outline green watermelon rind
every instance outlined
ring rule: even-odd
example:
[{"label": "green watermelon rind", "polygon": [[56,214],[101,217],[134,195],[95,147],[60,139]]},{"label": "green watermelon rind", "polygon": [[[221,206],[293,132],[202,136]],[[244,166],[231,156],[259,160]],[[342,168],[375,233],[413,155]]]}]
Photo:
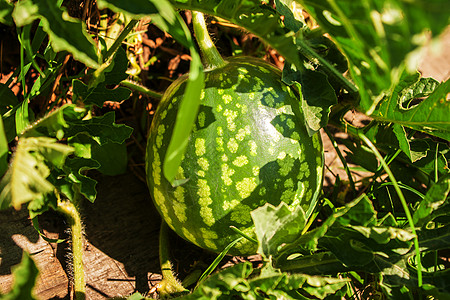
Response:
[{"label": "green watermelon rind", "polygon": [[[231,242],[241,236],[229,227],[234,226],[250,236],[254,236],[254,226],[249,212],[266,203],[277,205],[283,200],[293,209],[300,205],[308,218],[314,209],[321,189],[323,174],[323,148],[319,133],[309,138],[300,106],[300,93],[281,82],[281,71],[262,60],[246,57],[230,59],[224,67],[205,71],[205,86],[197,119],[176,178],[185,184],[173,187],[162,174],[162,165],[172,134],[177,112],[186,84],[187,76],[182,76],[169,87],[159,105],[153,119],[148,138],[146,164],[148,186],[157,209],[171,229],[185,239],[204,249],[220,252]],[[256,253],[257,245],[243,238],[229,253],[233,255],[250,255]]]}]

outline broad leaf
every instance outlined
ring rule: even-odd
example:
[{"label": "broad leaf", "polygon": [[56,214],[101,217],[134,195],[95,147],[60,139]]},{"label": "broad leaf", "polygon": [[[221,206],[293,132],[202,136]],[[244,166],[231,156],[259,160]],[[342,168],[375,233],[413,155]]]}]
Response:
[{"label": "broad leaf", "polygon": [[[369,1],[335,1],[321,0],[317,1],[297,0],[313,17],[332,38],[347,57],[350,64],[349,71],[353,81],[359,89],[360,97],[360,108],[368,114],[372,114],[376,106],[385,96],[390,94],[394,86],[399,82],[401,75],[408,64],[414,64],[419,60],[410,53],[426,41],[425,36],[428,29],[434,37],[441,32],[448,24],[448,15],[443,8],[447,3],[443,0],[430,2],[421,0],[411,1],[392,0],[388,1],[377,0]],[[412,70],[417,66],[407,66]]]},{"label": "broad leaf", "polygon": [[39,271],[33,260],[31,258],[29,254],[24,251],[21,262],[19,265],[14,266],[12,272],[14,276],[14,281],[12,289],[8,294],[4,295],[0,295],[0,299],[5,300],[19,300],[28,299],[30,300],[35,299],[33,292],[34,286],[38,276]]},{"label": "broad leaf", "polygon": [[5,208],[12,205],[15,209],[20,209],[22,204],[32,201],[41,201],[45,194],[53,193],[54,187],[46,178],[50,175],[51,167],[62,168],[64,164],[66,157],[73,152],[73,148],[69,146],[57,143],[56,139],[45,137],[30,137],[28,138],[21,138],[18,142],[14,157],[9,169],[0,183],[1,190],[0,197],[0,207]]},{"label": "broad leaf", "polygon": [[133,130],[132,128],[123,124],[115,124],[115,112],[108,112],[102,116],[96,117],[91,118],[86,120],[74,120],[69,122],[70,127],[68,129],[68,136],[74,136],[79,133],[84,133],[89,135],[96,141],[100,144],[105,144],[109,142],[118,143],[122,143],[128,138],[129,138]]},{"label": "broad leaf", "polygon": [[325,74],[317,71],[307,70],[297,71],[293,65],[286,64],[283,70],[283,81],[290,85],[296,83],[301,91],[301,105],[305,118],[306,127],[310,136],[314,135],[316,133],[322,128],[328,124],[328,118],[331,106],[337,104],[337,98],[334,89],[329,83]]},{"label": "broad leaf", "polygon": [[284,16],[284,23],[286,27],[295,32],[297,32],[301,29],[306,27],[305,19],[304,18],[301,7],[293,0],[276,0],[275,2],[276,6],[276,10],[282,15]]},{"label": "broad leaf", "polygon": [[242,292],[246,292],[249,290],[249,286],[246,280],[253,270],[251,263],[245,262],[226,269],[209,277],[200,285],[197,288],[194,292],[180,299],[200,299],[204,300],[215,299],[223,299],[223,297],[233,297],[230,295],[236,295],[236,291]]},{"label": "broad leaf", "polygon": [[[419,242],[420,247],[422,251],[432,251],[444,249],[448,249],[450,246],[450,224],[446,224],[446,225],[438,228],[430,229],[423,228],[418,232]],[[447,212],[448,214],[448,209]]]},{"label": "broad leaf", "polygon": [[26,129],[22,134],[23,137],[32,137],[41,136],[54,137],[58,139],[61,139],[66,136],[70,126],[69,122],[73,120],[79,120],[83,118],[87,113],[84,108],[78,107],[73,104],[67,104],[51,112],[36,122],[31,127]]},{"label": "broad leaf", "polygon": [[204,80],[203,69],[200,57],[196,50],[191,36],[189,30],[184,22],[169,2],[156,0],[149,1],[139,0],[122,1],[114,0],[103,0],[99,2],[101,7],[107,7],[115,11],[119,11],[128,14],[135,18],[139,18],[146,15],[151,17],[153,22],[161,29],[172,35],[175,39],[190,50],[192,59],[190,67],[188,83],[186,89],[177,117],[171,141],[168,147],[167,153],[164,159],[163,172],[169,182],[173,182],[188,142],[188,138],[196,119],[200,102],[200,94],[204,84]]},{"label": "broad leaf", "polygon": [[74,158],[67,159],[66,163],[64,167],[64,172],[68,175],[66,180],[71,184],[62,189],[62,190],[66,195],[69,199],[74,199],[74,193],[79,192],[91,202],[95,201],[97,193],[96,188],[97,181],[85,175],[85,171],[92,169],[98,169],[100,166],[100,164],[94,160],[76,157]]},{"label": "broad leaf", "polygon": [[[417,138],[409,137],[413,132],[409,129],[407,133],[404,127],[398,124],[383,124],[379,123],[371,127],[366,133],[367,137],[371,139],[376,144],[378,148],[388,153],[395,153],[397,149],[401,149],[405,155],[400,154],[399,158],[405,162],[410,163],[421,171],[430,176],[431,180],[433,180],[437,168],[438,176],[443,176],[450,172],[449,166],[450,154],[450,150],[446,143],[441,142],[428,138]],[[353,155],[357,162],[364,166],[370,161],[367,156],[361,160],[359,155]]]},{"label": "broad leaf", "polygon": [[305,225],[306,221],[304,212],[300,206],[291,211],[286,204],[283,201],[277,208],[270,204],[267,204],[251,212],[251,215],[255,225],[255,231],[258,241],[258,252],[268,258],[269,257],[277,254],[280,247],[284,244],[291,243],[300,236]]},{"label": "broad leaf", "polygon": [[128,159],[126,146],[124,142],[122,143],[108,142],[100,144],[95,138],[82,132],[77,134],[73,137],[69,138],[69,145],[75,148],[74,155],[87,159],[91,159],[99,163],[98,170],[104,174],[112,176],[124,173],[126,170]]},{"label": "broad leaf", "polygon": [[257,36],[274,48],[291,63],[299,69],[303,68],[294,38],[295,32],[286,30],[282,25],[280,15],[275,12],[272,8],[266,5],[261,5],[261,2],[257,0],[213,0],[209,1],[193,0],[171,0],[175,7],[182,9],[196,10],[208,14],[224,19],[244,28]]},{"label": "broad leaf", "polygon": [[11,26],[13,21],[12,16],[13,6],[9,1],[5,0],[1,0],[0,3],[0,23],[2,23],[10,26],[10,24]]},{"label": "broad leaf", "polygon": [[25,0],[17,3],[13,12],[13,17],[16,25],[20,27],[31,23],[37,19],[41,19],[41,23],[45,31],[49,35],[50,41],[55,51],[67,51],[71,53],[75,59],[80,61],[90,67],[97,68],[99,59],[97,53],[96,47],[93,41],[87,32],[85,24],[80,21],[69,16],[67,12],[58,7],[56,1],[46,0]]},{"label": "broad leaf", "polygon": [[[448,116],[450,109],[450,100],[446,98],[450,91],[450,80],[439,84],[434,80],[420,77],[419,75],[415,75],[407,77],[396,86],[392,94],[387,98],[383,100],[373,114],[374,119],[386,122],[393,122],[410,128],[428,133],[450,141],[450,122]],[[411,104],[412,101],[421,97],[428,97],[417,104]]]},{"label": "broad leaf", "polygon": [[114,86],[118,84],[129,76],[126,73],[128,61],[125,51],[120,47],[116,52],[111,64],[106,68],[101,75],[101,78],[96,85],[91,87],[78,80],[73,80],[73,89],[75,98],[80,98],[86,104],[94,104],[101,108],[105,101],[119,102],[128,99],[131,93],[131,92],[128,88],[122,87],[108,88],[108,86]]},{"label": "broad leaf", "polygon": [[275,261],[276,265],[284,265],[292,254],[308,254],[318,249],[319,240],[337,223],[339,225],[361,225],[365,226],[375,224],[376,222],[375,212],[372,204],[365,194],[363,195],[339,209],[325,220],[322,225],[302,235],[293,242],[286,245],[279,254]]},{"label": "broad leaf", "polygon": [[420,227],[424,225],[431,220],[432,216],[432,212],[436,210],[440,207],[445,203],[448,203],[448,199],[450,192],[450,175],[442,178],[436,184],[432,185],[426,194],[424,199],[420,202],[416,210],[413,215],[413,220],[415,225]]}]

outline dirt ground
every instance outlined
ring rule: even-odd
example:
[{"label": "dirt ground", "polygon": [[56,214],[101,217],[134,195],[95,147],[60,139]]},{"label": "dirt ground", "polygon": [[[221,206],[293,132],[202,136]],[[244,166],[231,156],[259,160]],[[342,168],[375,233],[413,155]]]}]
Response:
[{"label": "dirt ground", "polygon": [[[129,170],[126,174],[113,177],[94,175],[98,182],[98,195],[95,205],[85,201],[82,210],[85,232],[85,250],[84,260],[86,272],[87,292],[87,299],[102,299],[129,295],[134,292],[148,293],[160,279],[158,255],[158,234],[160,218],[152,203],[145,183]],[[69,247],[68,243],[54,244],[47,243],[34,229],[28,217],[27,210],[18,211],[10,210],[0,212],[0,292],[4,293],[8,291],[12,283],[11,267],[19,263],[24,250],[30,253],[41,271],[35,293],[38,299],[70,299],[70,278]],[[211,262],[214,256],[186,243],[174,236],[172,245],[175,269],[181,274],[193,269],[198,263]],[[439,80],[447,79],[450,75],[450,52],[433,53],[429,48],[425,53],[420,69],[424,76],[431,76]],[[327,168],[325,175],[325,188],[331,187],[334,181],[334,173],[346,178],[332,145],[326,135],[322,135],[325,149],[325,156]],[[67,238],[66,225],[64,219],[55,213],[47,213],[40,218],[40,225],[48,238]],[[442,49],[448,49],[450,45],[450,30],[448,30],[442,43]],[[350,120],[358,121],[358,115],[348,116]],[[229,260],[239,260],[238,257]]]}]

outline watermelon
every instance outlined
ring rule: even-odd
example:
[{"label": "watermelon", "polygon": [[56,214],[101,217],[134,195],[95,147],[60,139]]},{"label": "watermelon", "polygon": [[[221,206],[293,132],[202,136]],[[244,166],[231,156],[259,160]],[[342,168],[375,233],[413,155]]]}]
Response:
[{"label": "watermelon", "polygon": [[[276,206],[284,201],[291,210],[301,206],[308,217],[313,211],[321,188],[323,173],[323,149],[320,135],[308,136],[304,116],[300,106],[299,91],[281,82],[281,72],[275,67],[266,62],[254,58],[242,57],[229,59],[223,66],[205,71],[205,87],[202,91],[199,112],[184,155],[176,177],[181,184],[175,187],[162,175],[162,165],[171,137],[180,102],[187,84],[187,76],[180,77],[168,88],[155,113],[149,133],[146,157],[146,167],[148,186],[155,204],[161,215],[170,228],[183,238],[202,248],[219,253],[231,242],[241,236],[229,227],[234,226],[249,236],[255,237],[251,211],[268,203]],[[251,255],[256,253],[257,244],[242,238],[230,251],[231,255]]]}]

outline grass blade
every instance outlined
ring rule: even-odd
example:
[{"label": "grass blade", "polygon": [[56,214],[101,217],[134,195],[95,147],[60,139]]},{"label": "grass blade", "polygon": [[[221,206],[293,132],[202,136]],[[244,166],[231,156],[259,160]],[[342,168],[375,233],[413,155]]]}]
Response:
[{"label": "grass blade", "polygon": [[416,254],[417,267],[418,285],[420,288],[422,285],[422,277],[421,260],[418,237],[415,229],[413,219],[405,198],[392,172],[386,162],[372,142],[362,133],[359,133],[359,137],[364,141],[378,159],[389,177],[400,200],[406,215],[411,231],[414,236],[414,246]]},{"label": "grass blade", "polygon": [[201,276],[197,283],[196,288],[211,274],[228,252],[232,247],[242,239],[244,238],[242,237],[240,237],[229,244],[216,258],[211,264],[205,271]]}]

